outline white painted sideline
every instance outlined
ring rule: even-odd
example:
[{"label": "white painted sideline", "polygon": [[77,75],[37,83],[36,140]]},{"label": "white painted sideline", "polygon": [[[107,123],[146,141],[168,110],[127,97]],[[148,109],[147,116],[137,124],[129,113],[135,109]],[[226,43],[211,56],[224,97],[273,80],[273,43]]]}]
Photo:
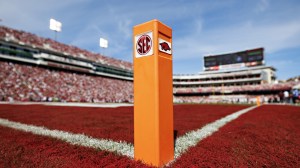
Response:
[{"label": "white painted sideline", "polygon": [[98,139],[87,136],[83,134],[75,134],[63,131],[55,130],[50,130],[44,127],[42,127],[31,125],[24,124],[17,122],[10,121],[6,119],[1,119],[0,117],[0,125],[18,130],[35,134],[54,138],[65,141],[71,144],[94,148],[111,152],[114,152],[120,155],[126,156],[132,158],[133,158],[134,154],[133,145],[125,142],[117,142],[110,140],[102,139]]},{"label": "white painted sideline", "polygon": [[[102,139],[98,139],[87,136],[83,134],[76,134],[63,131],[55,130],[50,130],[44,127],[37,126],[24,124],[17,122],[10,121],[6,119],[0,119],[0,126],[12,128],[18,130],[44,136],[51,137],[61,140],[65,141],[71,144],[77,145],[94,148],[116,153],[120,155],[126,156],[130,158],[134,158],[134,149],[133,144],[128,143],[120,141],[121,142],[116,142],[112,140]],[[251,107],[247,108],[226,116],[225,117],[208,124],[202,128],[189,132],[182,136],[176,139],[175,144],[175,157],[168,165],[172,164],[174,162],[183,154],[190,148],[197,145],[200,141],[207,137],[211,135],[225,125],[233,120],[237,118],[241,115],[244,114],[257,107],[256,105]]]},{"label": "white painted sideline", "polygon": [[120,107],[133,106],[133,104],[127,103],[84,103],[66,102],[1,102],[0,100],[0,104],[4,104],[19,105],[38,105],[55,106],[67,106],[84,107],[102,107],[113,108]]},{"label": "white painted sideline", "polygon": [[180,137],[176,139],[175,144],[175,160],[178,158],[190,148],[197,145],[200,141],[216,132],[222,127],[228,123],[239,117],[241,115],[250,111],[257,107],[258,106],[253,106],[248,108],[247,108],[234,113],[226,116],[225,117],[208,124],[201,128],[193,131],[191,131]]}]

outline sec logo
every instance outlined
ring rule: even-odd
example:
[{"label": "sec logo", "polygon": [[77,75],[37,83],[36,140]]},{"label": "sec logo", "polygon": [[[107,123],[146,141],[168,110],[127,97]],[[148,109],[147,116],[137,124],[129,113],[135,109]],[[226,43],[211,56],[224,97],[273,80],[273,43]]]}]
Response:
[{"label": "sec logo", "polygon": [[147,32],[149,33],[145,33],[137,36],[135,36],[136,45],[135,43],[136,53],[136,57],[140,57],[152,55],[153,53],[153,43],[152,39],[153,37],[153,33],[151,32]]},{"label": "sec logo", "polygon": [[137,44],[137,52],[142,55],[145,55],[146,54],[151,50],[152,46],[152,38],[151,40],[150,36],[146,35],[143,35],[138,39]]}]

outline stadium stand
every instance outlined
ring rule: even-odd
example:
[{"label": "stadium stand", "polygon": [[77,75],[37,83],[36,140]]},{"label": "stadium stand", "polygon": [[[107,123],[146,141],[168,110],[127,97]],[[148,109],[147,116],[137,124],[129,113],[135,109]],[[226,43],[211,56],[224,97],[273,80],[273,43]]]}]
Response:
[{"label": "stadium stand", "polygon": [[261,103],[281,103],[282,101],[279,97],[278,95],[211,95],[207,96],[178,96],[174,97],[174,102],[179,103],[217,103],[236,104],[255,104],[257,100],[257,97],[259,97]]},{"label": "stadium stand", "polygon": [[28,65],[23,65],[10,62],[5,62],[1,61],[0,64],[1,67],[0,72],[0,78],[5,80],[0,80],[0,101],[49,101],[72,102],[132,102],[132,82],[128,81],[124,81],[117,79],[107,78],[82,74],[54,70]]},{"label": "stadium stand", "polygon": [[34,48],[39,48],[61,53],[75,57],[80,58],[87,59],[96,62],[100,62],[100,63],[125,69],[132,70],[132,64],[129,62],[124,61],[115,59],[113,58],[107,57],[78,48],[78,47],[66,45],[50,39],[44,38],[39,37],[33,34],[26,32],[12,29],[7,27],[1,26],[0,27],[0,38],[6,41],[14,42],[20,45],[28,45],[33,47]]},{"label": "stadium stand", "polygon": [[213,93],[217,94],[228,93],[232,93],[236,94],[241,93],[253,92],[260,91],[258,92],[279,91],[289,90],[297,83],[295,82],[286,82],[288,83],[269,84],[252,85],[234,86],[213,87],[212,87],[184,88],[174,88],[174,93],[199,93]]},{"label": "stadium stand", "polygon": [[[87,51],[74,46],[66,45],[50,39],[39,37],[31,33],[17,30],[0,25],[0,89],[0,101],[51,101],[74,102],[133,102],[133,82],[132,63],[108,57]],[[258,95],[263,102],[280,102],[282,98],[278,95],[285,91],[289,91],[300,82],[295,80],[279,83],[275,82],[276,76],[274,67],[258,64],[256,66],[252,62],[245,64],[252,66],[247,68],[229,70],[207,71],[198,74],[186,75],[173,75],[173,86],[174,102],[183,103],[254,103]],[[223,65],[224,68],[229,65]],[[216,67],[209,67],[213,69]]]}]

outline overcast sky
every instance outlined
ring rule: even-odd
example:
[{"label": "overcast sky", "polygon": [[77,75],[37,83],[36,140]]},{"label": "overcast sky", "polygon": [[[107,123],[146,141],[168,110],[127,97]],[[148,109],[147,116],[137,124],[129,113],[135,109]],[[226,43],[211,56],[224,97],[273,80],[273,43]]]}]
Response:
[{"label": "overcast sky", "polygon": [[[63,23],[62,32],[58,34],[58,41],[112,57],[132,62],[132,28],[136,25],[154,19],[158,19],[173,29],[173,74],[191,74],[200,72],[203,68],[203,56],[227,53],[261,47],[265,48],[266,65],[274,66],[277,70],[278,79],[285,79],[300,75],[300,0],[217,0],[213,1],[205,0],[140,0],[136,1],[124,0],[13,0],[0,0],[0,24],[9,27],[30,32],[43,37],[54,38],[54,32],[49,30],[49,19],[53,18]],[[107,38],[109,42],[109,48],[105,50],[99,48],[99,37]]]}]

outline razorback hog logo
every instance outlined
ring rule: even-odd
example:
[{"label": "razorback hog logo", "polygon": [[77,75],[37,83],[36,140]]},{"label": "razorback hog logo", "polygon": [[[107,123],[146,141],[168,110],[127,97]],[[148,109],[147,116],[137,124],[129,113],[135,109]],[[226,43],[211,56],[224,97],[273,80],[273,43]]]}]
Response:
[{"label": "razorback hog logo", "polygon": [[161,45],[162,50],[167,51],[171,50],[171,49],[168,43],[164,42],[162,42],[161,44],[160,42],[160,47]]}]

